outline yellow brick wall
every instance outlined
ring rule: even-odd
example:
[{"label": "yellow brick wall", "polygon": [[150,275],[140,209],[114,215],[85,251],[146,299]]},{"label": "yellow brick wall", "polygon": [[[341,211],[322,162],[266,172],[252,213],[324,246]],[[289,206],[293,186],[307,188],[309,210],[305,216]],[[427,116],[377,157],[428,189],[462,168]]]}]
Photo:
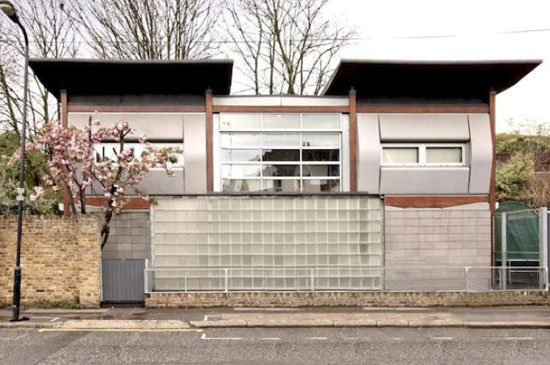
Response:
[{"label": "yellow brick wall", "polygon": [[[77,303],[84,308],[98,307],[100,303],[101,279],[100,221],[98,217],[92,216],[73,218],[65,218],[53,216],[24,216],[21,266],[22,270],[22,303],[28,305],[39,302],[64,302]],[[16,218],[12,216],[0,218],[0,306],[11,306],[13,291],[13,275],[16,251]]]}]

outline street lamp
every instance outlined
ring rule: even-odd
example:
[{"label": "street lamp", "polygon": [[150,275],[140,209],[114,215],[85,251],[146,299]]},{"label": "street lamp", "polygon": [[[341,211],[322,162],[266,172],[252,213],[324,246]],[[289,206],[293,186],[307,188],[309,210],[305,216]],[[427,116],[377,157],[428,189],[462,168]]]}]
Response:
[{"label": "street lamp", "polygon": [[25,150],[26,139],[27,109],[28,81],[29,42],[27,34],[17,15],[16,9],[10,1],[4,0],[0,0],[0,10],[13,22],[19,26],[23,34],[25,43],[25,55],[23,99],[23,114],[21,140],[21,155],[19,177],[19,186],[17,190],[18,211],[17,234],[17,243],[16,264],[14,272],[13,310],[12,319],[9,321],[19,321],[26,320],[29,318],[19,317],[20,308],[21,286],[21,269],[20,265],[21,257],[22,226],[23,218],[24,186]]}]

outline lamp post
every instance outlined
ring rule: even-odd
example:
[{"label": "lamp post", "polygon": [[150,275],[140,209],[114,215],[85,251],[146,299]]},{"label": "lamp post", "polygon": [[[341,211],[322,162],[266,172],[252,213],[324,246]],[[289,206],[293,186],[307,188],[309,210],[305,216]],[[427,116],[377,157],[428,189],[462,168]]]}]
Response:
[{"label": "lamp post", "polygon": [[21,286],[21,269],[20,265],[21,257],[22,228],[23,216],[24,188],[25,147],[26,143],[27,106],[28,86],[28,72],[29,46],[28,37],[25,29],[19,20],[15,7],[10,1],[4,0],[0,0],[0,10],[13,22],[20,28],[24,36],[25,48],[24,83],[23,110],[23,114],[21,138],[21,155],[19,177],[19,186],[17,190],[18,211],[17,232],[17,242],[16,263],[14,273],[13,308],[13,312],[11,321],[19,321],[26,320],[29,318],[19,317],[20,308]]}]

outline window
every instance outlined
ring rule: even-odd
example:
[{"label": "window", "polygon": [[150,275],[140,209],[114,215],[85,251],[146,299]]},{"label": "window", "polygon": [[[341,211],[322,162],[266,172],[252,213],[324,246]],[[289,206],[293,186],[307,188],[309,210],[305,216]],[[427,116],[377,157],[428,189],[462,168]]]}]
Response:
[{"label": "window", "polygon": [[[98,162],[102,159],[106,158],[114,160],[116,155],[119,151],[119,143],[98,143],[94,145],[95,157]],[[144,149],[146,145],[140,143],[132,142],[125,142],[124,149],[132,149],[134,152],[134,156],[140,156]],[[184,144],[180,143],[158,143],[150,142],[153,146],[160,149],[163,148],[182,148]],[[184,166],[184,157],[183,152],[174,156],[175,160],[173,164],[173,168],[180,168]]]},{"label": "window", "polygon": [[438,166],[442,167],[449,166],[465,166],[465,144],[413,144],[386,144],[382,145],[381,162],[383,166],[408,166],[412,167],[427,166]]},{"label": "window", "polygon": [[334,192],[341,191],[342,163],[342,118],[340,114],[305,114],[295,113],[279,114],[275,113],[253,114],[231,114],[221,113],[219,138],[220,160],[219,174],[221,190],[225,192]]}]

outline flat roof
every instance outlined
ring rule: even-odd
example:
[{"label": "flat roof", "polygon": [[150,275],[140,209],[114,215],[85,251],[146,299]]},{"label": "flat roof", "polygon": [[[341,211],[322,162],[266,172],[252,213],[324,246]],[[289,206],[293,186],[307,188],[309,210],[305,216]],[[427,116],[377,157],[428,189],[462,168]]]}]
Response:
[{"label": "flat roof", "polygon": [[40,81],[59,100],[60,89],[66,89],[70,95],[118,95],[125,94],[136,95],[140,94],[195,95],[203,95],[209,87],[215,95],[229,95],[231,84],[233,61],[228,60],[121,60],[75,59],[31,59],[28,63]]},{"label": "flat roof", "polygon": [[514,85],[540,64],[542,60],[530,60],[465,61],[412,61],[390,60],[342,60],[331,78],[324,91],[323,95],[347,95],[352,87],[356,89],[358,98],[395,98],[446,99],[476,99],[487,100],[490,91],[495,90],[498,94]]}]

